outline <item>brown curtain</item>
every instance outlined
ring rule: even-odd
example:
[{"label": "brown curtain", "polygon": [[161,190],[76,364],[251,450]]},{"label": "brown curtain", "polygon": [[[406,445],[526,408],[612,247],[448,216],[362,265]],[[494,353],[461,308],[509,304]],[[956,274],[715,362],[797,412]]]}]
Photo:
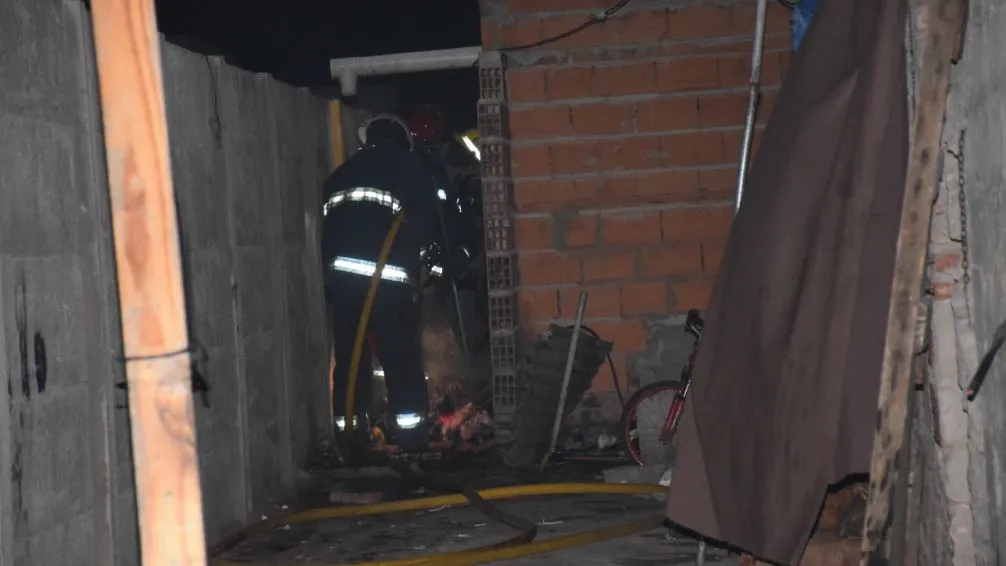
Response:
[{"label": "brown curtain", "polygon": [[710,305],[705,334],[694,373],[695,384],[683,417],[677,463],[667,506],[668,519],[711,538],[726,541],[764,559],[792,565],[799,561],[829,485],[850,474],[868,471],[874,432],[883,343],[908,150],[904,39],[905,0],[824,0],[790,69],[755,159]]}]

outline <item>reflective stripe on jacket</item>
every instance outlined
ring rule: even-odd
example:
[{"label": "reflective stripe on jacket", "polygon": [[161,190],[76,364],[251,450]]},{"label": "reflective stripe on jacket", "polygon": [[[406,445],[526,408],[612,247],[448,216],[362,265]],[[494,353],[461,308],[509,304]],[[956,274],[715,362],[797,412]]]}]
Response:
[{"label": "reflective stripe on jacket", "polygon": [[349,189],[343,190],[336,192],[329,197],[323,206],[323,215],[327,215],[331,210],[340,205],[350,202],[368,202],[381,205],[389,208],[396,214],[402,210],[401,202],[388,191],[369,187],[357,187]]},{"label": "reflective stripe on jacket", "polygon": [[[377,263],[372,261],[341,256],[334,259],[330,265],[330,268],[335,271],[340,271],[367,277],[372,277],[377,267]],[[391,282],[413,285],[414,281],[407,271],[402,267],[389,264],[386,263],[381,273],[381,279]]]}]

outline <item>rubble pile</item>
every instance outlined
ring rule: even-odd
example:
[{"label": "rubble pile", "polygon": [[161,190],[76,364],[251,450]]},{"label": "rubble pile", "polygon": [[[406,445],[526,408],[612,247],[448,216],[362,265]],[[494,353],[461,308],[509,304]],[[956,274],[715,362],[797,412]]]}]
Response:
[{"label": "rubble pile", "polygon": [[[525,357],[518,373],[518,403],[513,443],[505,456],[507,464],[514,467],[524,467],[534,464],[544,456],[548,449],[553,424],[560,397],[565,366],[573,333],[571,328],[553,325],[543,334]],[[582,400],[599,368],[605,361],[613,345],[584,331],[579,338],[563,414],[568,415]]]}]

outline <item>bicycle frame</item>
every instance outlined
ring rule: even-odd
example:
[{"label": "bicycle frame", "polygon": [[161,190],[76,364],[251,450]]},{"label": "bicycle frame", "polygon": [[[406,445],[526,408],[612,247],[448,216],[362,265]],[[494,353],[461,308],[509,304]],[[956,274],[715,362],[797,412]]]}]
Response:
[{"label": "bicycle frame", "polygon": [[672,438],[678,427],[685,403],[691,387],[691,373],[699,348],[704,322],[698,311],[693,309],[688,312],[684,330],[695,338],[691,352],[682,370],[680,380],[683,385],[682,389],[676,393],[670,407],[659,437],[661,442],[667,442]]}]

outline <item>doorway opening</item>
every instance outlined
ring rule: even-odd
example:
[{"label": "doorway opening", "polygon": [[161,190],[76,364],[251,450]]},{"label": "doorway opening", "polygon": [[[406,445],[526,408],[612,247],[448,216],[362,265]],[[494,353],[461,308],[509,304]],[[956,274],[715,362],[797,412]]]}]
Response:
[{"label": "doorway opening", "polygon": [[[435,114],[442,127],[442,134],[428,141],[417,134],[416,147],[431,170],[441,208],[441,240],[430,247],[427,264],[431,275],[421,293],[422,317],[421,340],[432,408],[442,415],[449,415],[469,403],[491,415],[493,410],[492,372],[490,359],[489,304],[484,240],[485,232],[482,204],[481,155],[477,114],[479,94],[478,70],[473,64],[463,68],[361,78],[355,86],[355,96],[342,98],[339,105],[339,125],[344,158],[351,158],[359,148],[358,131],[363,122],[378,114],[391,113],[404,119],[411,125],[415,116]],[[379,411],[387,403],[379,352],[374,367],[373,409]],[[449,257],[455,277],[443,277],[443,261]]]}]

